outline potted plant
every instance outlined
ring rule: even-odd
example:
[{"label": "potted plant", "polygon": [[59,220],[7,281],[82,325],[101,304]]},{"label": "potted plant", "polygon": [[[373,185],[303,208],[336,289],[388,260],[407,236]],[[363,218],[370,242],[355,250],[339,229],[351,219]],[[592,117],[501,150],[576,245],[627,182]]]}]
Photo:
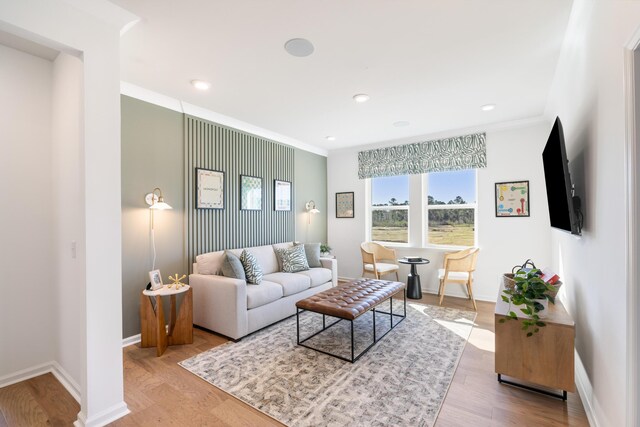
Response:
[{"label": "potted plant", "polygon": [[508,320],[517,320],[518,318],[515,312],[511,310],[512,305],[520,306],[520,311],[528,317],[522,320],[522,329],[527,333],[527,337],[531,337],[535,333],[539,332],[539,328],[547,325],[540,320],[543,315],[542,313],[548,302],[555,303],[555,293],[556,289],[540,278],[540,270],[536,269],[532,269],[528,271],[522,270],[518,270],[512,279],[516,282],[513,288],[503,290],[501,297],[504,302],[509,303],[509,308],[508,313],[505,318],[499,320],[501,324]]},{"label": "potted plant", "polygon": [[333,249],[327,244],[321,244],[320,247],[321,256],[326,256],[330,254],[330,251]]}]

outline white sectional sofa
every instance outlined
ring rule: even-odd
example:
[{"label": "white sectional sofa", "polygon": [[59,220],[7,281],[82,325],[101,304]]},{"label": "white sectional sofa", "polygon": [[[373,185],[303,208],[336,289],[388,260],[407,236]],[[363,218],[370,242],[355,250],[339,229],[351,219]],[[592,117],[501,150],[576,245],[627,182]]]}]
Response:
[{"label": "white sectional sofa", "polygon": [[[198,255],[188,282],[193,289],[193,318],[194,324],[234,339],[238,339],[296,313],[295,302],[337,285],[337,263],[335,259],[321,258],[322,267],[294,273],[286,273],[280,271],[274,248],[287,248],[293,246],[292,242],[247,248],[257,259],[264,273],[263,280],[260,285],[248,284],[243,280],[221,276],[221,266],[224,256],[224,250]],[[229,251],[239,256],[243,249],[234,249]]]}]

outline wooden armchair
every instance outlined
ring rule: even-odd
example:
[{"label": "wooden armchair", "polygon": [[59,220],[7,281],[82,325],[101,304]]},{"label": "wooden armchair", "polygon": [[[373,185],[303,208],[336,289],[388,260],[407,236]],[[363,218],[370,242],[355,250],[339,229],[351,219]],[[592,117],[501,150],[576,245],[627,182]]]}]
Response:
[{"label": "wooden armchair", "polygon": [[479,248],[472,248],[453,253],[445,254],[443,268],[438,270],[438,274],[440,282],[439,290],[438,294],[440,298],[439,304],[441,305],[444,297],[444,289],[447,283],[457,283],[466,285],[469,297],[472,301],[475,310],[477,311],[477,306],[472,292],[473,274],[475,270]]},{"label": "wooden armchair", "polygon": [[396,280],[398,280],[398,273],[399,267],[397,263],[397,258],[395,250],[391,249],[379,244],[371,242],[365,242],[361,244],[361,251],[363,266],[363,278],[367,272],[368,273],[373,274],[377,280],[383,276],[395,272]]}]

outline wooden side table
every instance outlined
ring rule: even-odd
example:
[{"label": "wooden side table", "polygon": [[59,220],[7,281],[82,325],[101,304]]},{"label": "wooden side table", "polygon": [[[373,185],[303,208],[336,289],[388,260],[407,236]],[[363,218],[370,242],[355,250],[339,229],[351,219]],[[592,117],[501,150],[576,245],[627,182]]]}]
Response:
[{"label": "wooden side table", "polygon": [[[495,371],[498,375],[498,382],[523,388],[567,400],[567,391],[575,392],[574,365],[574,349],[575,323],[558,298],[554,304],[549,304],[546,317],[539,319],[547,325],[540,328],[539,332],[528,338],[522,328],[521,320],[527,317],[516,307],[511,308],[517,315],[519,320],[508,320],[502,324],[499,319],[505,319],[509,310],[509,304],[498,297],[495,309]],[[501,375],[505,375],[549,388],[562,390],[561,394],[551,392],[526,385],[503,379]],[[499,294],[505,289],[502,284]]]},{"label": "wooden side table", "polygon": [[[157,346],[157,356],[161,356],[169,345],[193,344],[192,297],[192,290],[190,286],[184,285],[178,289],[165,286],[157,291],[146,290],[142,291],[140,303],[141,333],[141,347],[145,348]],[[165,319],[162,300],[164,296],[170,296],[170,309],[168,331],[165,325]],[[181,293],[185,294],[176,316],[177,307],[176,296]],[[153,297],[155,301],[155,309],[151,301]]]}]

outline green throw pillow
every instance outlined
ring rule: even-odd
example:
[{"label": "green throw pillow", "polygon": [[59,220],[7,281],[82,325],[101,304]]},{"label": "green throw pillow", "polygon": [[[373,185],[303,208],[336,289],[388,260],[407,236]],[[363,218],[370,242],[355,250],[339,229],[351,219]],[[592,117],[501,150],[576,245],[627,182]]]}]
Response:
[{"label": "green throw pillow", "polygon": [[240,260],[243,266],[246,277],[246,282],[258,285],[261,283],[263,277],[263,273],[262,269],[254,255],[247,251],[248,250],[243,250],[240,257]]},{"label": "green throw pillow", "polygon": [[320,243],[305,243],[304,248],[309,268],[315,268],[322,267],[320,260]]},{"label": "green throw pillow", "polygon": [[303,245],[299,245],[291,248],[279,250],[282,262],[282,271],[286,272],[293,273],[306,270],[309,270],[309,265],[306,257],[305,250]]},{"label": "green throw pillow", "polygon": [[242,263],[236,255],[229,251],[225,251],[221,268],[223,276],[237,279],[246,280],[244,268]]}]

